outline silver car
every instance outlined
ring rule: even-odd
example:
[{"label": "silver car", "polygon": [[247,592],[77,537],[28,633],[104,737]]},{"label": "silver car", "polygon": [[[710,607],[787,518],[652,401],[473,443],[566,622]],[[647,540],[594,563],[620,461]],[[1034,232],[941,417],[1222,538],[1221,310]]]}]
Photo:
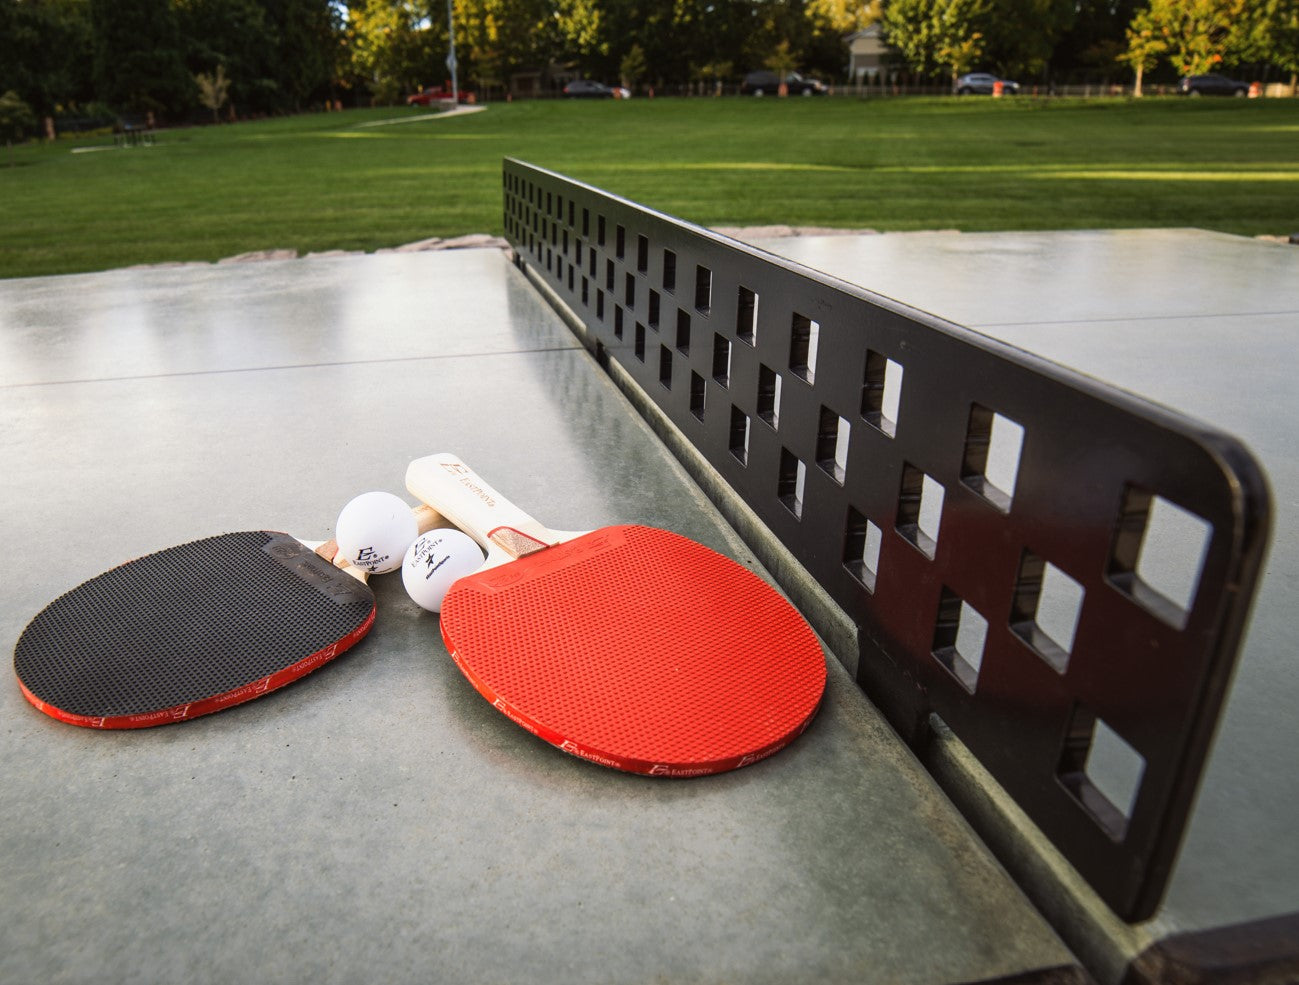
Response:
[{"label": "silver car", "polygon": [[954,84],[954,92],[959,95],[979,94],[984,95],[993,95],[996,83],[1000,82],[1002,86],[1002,92],[1007,95],[1012,95],[1018,93],[1020,87],[1017,82],[1000,78],[988,73],[971,73],[959,77]]}]

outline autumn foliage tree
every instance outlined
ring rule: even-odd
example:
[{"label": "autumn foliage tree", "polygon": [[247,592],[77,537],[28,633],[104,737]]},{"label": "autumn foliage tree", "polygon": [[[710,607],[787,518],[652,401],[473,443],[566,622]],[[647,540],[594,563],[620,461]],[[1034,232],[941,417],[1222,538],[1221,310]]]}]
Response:
[{"label": "autumn foliage tree", "polygon": [[923,75],[932,75],[941,71],[951,75],[952,79],[969,70],[985,50],[986,25],[991,13],[990,0],[892,0],[884,9],[883,24],[889,40],[914,70]]},{"label": "autumn foliage tree", "polygon": [[1143,74],[1165,58],[1180,75],[1206,74],[1247,61],[1274,64],[1294,75],[1299,74],[1299,0],[1263,0],[1262,4],[1244,0],[1150,0],[1147,6],[1137,11],[1127,30],[1127,49],[1119,58],[1135,71],[1135,94],[1140,95]]},{"label": "autumn foliage tree", "polygon": [[[370,91],[373,101],[378,104],[394,104],[421,86],[443,82],[440,77],[434,77],[438,60],[434,53],[434,30],[422,3],[364,0],[349,7],[346,34],[352,71]],[[446,50],[446,30],[442,27],[441,49]]]},{"label": "autumn foliage tree", "polygon": [[1183,75],[1205,74],[1214,71],[1226,61],[1234,61],[1240,39],[1238,29],[1247,11],[1248,0],[1152,0],[1149,8],[1152,18],[1163,32],[1167,43],[1167,54],[1176,69]]},{"label": "autumn foliage tree", "polygon": [[1143,94],[1143,79],[1145,72],[1152,70],[1168,48],[1168,43],[1165,33],[1156,22],[1149,8],[1137,12],[1127,30],[1128,49],[1119,56],[1119,60],[1130,66],[1133,70],[1135,78],[1133,90],[1133,95],[1140,98]]}]

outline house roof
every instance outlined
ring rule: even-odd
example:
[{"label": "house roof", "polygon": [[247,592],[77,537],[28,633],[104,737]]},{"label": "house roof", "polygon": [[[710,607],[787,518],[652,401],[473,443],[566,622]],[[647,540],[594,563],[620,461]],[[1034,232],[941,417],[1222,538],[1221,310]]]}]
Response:
[{"label": "house roof", "polygon": [[879,22],[875,22],[862,29],[845,36],[844,41],[850,42],[859,38],[874,37],[880,37],[882,34],[882,28]]}]

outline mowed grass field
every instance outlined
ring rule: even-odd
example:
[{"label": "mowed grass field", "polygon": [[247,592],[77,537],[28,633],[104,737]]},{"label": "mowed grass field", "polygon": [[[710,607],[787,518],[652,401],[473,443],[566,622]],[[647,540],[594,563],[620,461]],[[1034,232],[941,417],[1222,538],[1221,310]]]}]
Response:
[{"label": "mowed grass field", "polygon": [[804,99],[742,99],[734,97],[586,102],[533,101],[490,105],[485,112],[437,120],[413,120],[426,111],[389,108],[162,131],[152,147],[113,150],[106,136],[0,148],[0,277],[43,275],[153,262],[212,259],[269,248],[371,250],[430,237],[501,231],[500,160],[511,155],[570,175],[674,215],[710,226],[781,224],[893,230],[937,229],[986,230],[1193,226],[1249,235],[1299,232],[1299,100]]}]

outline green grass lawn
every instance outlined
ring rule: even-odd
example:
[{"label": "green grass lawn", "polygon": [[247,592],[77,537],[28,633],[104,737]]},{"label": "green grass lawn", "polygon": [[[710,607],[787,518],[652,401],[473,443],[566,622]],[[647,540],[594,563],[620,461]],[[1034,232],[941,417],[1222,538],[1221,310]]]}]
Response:
[{"label": "green grass lawn", "polygon": [[425,238],[501,230],[500,164],[503,156],[520,157],[703,225],[791,224],[896,230],[947,228],[974,230],[1195,226],[1249,235],[1299,232],[1299,100],[1202,100],[778,99],[700,98],[598,103],[534,102],[495,104],[475,115],[381,126],[363,125],[423,111],[388,108],[161,132],[154,147],[72,152],[112,141],[106,137],[23,145],[0,154],[0,276],[41,275],[174,260],[210,260],[255,249],[373,249]]}]

